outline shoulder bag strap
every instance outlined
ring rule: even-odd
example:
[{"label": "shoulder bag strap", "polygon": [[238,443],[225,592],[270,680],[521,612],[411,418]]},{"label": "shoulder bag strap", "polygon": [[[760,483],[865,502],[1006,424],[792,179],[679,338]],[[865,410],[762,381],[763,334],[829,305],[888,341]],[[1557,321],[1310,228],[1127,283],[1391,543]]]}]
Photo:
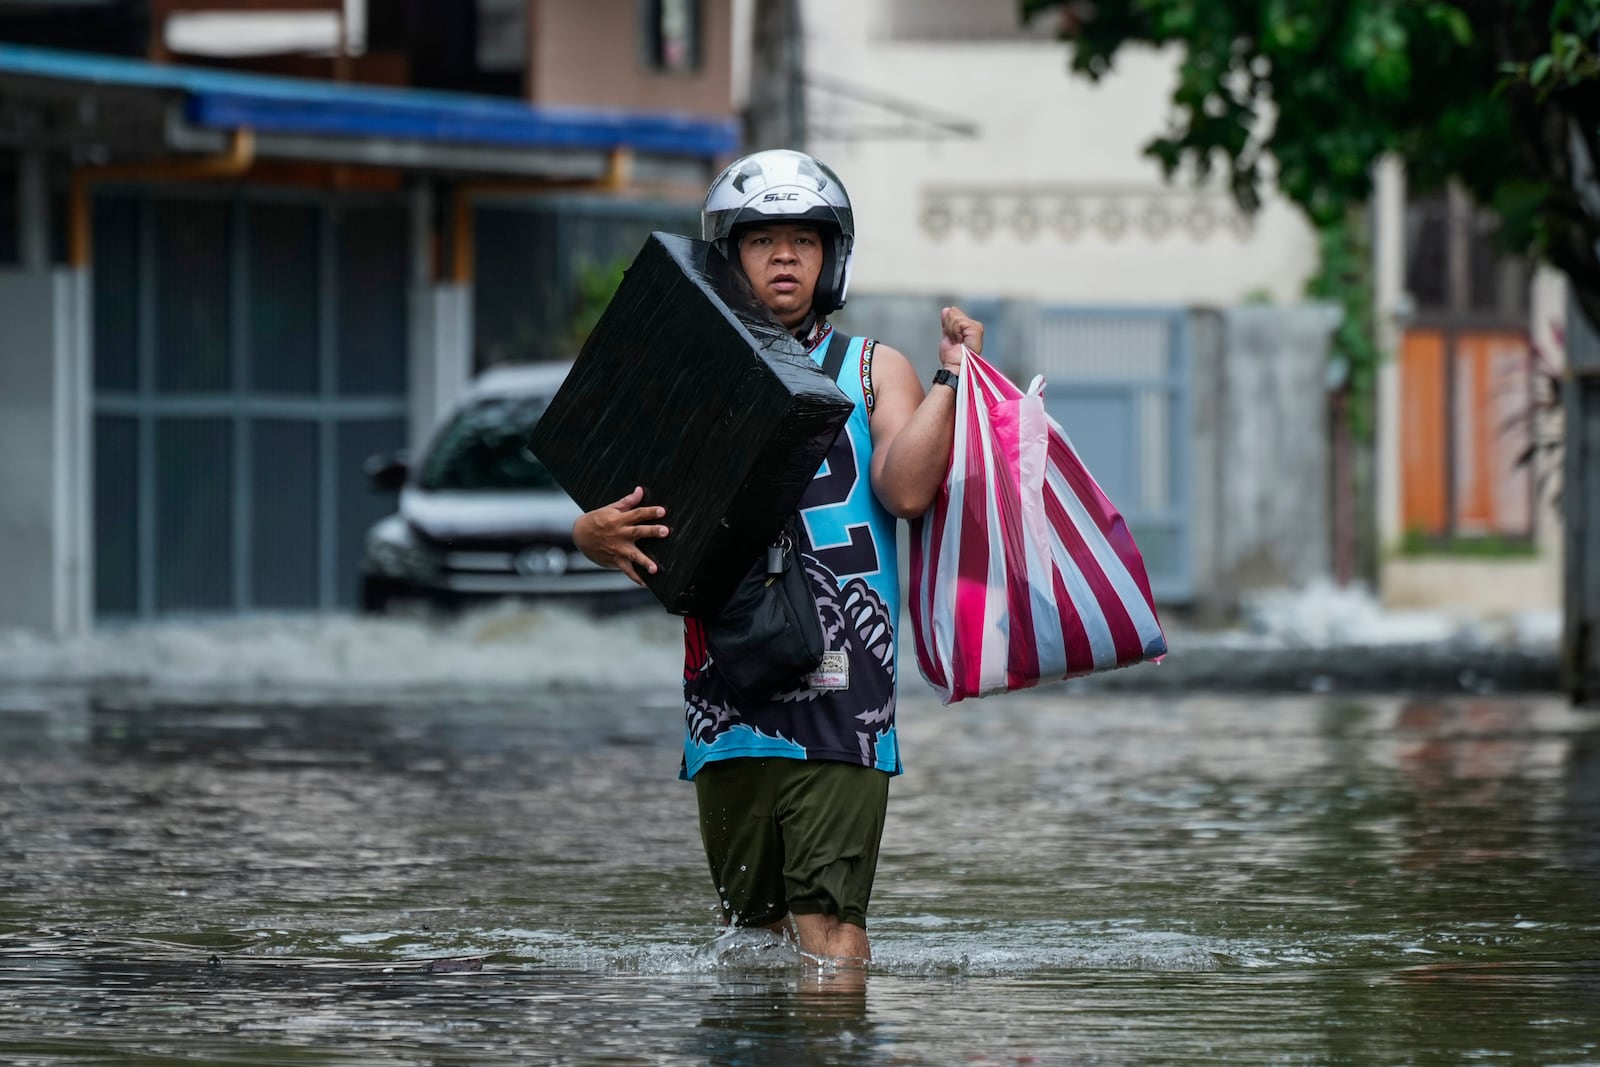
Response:
[{"label": "shoulder bag strap", "polygon": [[851,344],[854,338],[835,330],[829,341],[829,345],[822,368],[830,381],[836,382]]}]

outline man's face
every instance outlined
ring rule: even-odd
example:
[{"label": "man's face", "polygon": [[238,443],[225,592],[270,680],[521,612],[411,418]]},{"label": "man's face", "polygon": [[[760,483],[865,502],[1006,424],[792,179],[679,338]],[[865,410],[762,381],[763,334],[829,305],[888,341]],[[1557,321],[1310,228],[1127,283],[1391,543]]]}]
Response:
[{"label": "man's face", "polygon": [[793,330],[803,324],[812,307],[816,285],[822,268],[823,250],[820,231],[814,226],[804,223],[781,222],[753,226],[743,230],[739,240],[739,258],[744,271],[759,298],[786,328]]}]

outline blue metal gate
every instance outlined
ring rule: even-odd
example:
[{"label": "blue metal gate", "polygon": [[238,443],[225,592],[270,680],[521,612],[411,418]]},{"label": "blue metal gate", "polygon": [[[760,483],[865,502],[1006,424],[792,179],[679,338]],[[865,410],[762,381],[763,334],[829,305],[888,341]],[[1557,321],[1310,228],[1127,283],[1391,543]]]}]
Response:
[{"label": "blue metal gate", "polygon": [[1154,597],[1165,602],[1192,600],[1194,591],[1188,458],[1191,454],[1192,353],[1187,313],[1171,309],[1095,309],[1057,307],[1040,309],[1026,373],[1046,376],[1045,407],[1062,426],[1095,479],[1123,515],[1146,563]]},{"label": "blue metal gate", "polygon": [[315,609],[352,604],[365,528],[393,506],[364,484],[363,460],[404,446],[407,426],[407,216],[398,198],[176,187],[105,194],[96,201],[93,274],[95,614],[102,619],[266,609]]}]

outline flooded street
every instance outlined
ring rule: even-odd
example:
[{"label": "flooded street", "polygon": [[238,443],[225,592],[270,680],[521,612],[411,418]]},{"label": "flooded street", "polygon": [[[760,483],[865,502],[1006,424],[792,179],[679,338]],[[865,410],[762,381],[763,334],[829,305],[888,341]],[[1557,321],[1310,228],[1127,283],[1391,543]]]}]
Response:
[{"label": "flooded street", "polygon": [[[807,978],[790,951],[754,936],[722,938],[695,828],[693,789],[676,779],[680,730],[670,642],[653,630],[629,635],[627,666],[585,687],[577,654],[553,656],[523,693],[479,664],[420,678],[397,643],[346,655],[285,644],[281,662],[241,648],[233,670],[175,685],[113,684],[128,665],[110,663],[95,686],[62,685],[50,663],[0,686],[0,1059],[9,1064],[1204,1064],[1600,1064],[1600,717],[1547,696],[1362,697],[1097,693],[1062,688],[942,709],[913,678],[900,714],[908,773],[894,782],[872,919],[875,960],[862,991]],[[344,684],[308,660],[342,655]]]}]

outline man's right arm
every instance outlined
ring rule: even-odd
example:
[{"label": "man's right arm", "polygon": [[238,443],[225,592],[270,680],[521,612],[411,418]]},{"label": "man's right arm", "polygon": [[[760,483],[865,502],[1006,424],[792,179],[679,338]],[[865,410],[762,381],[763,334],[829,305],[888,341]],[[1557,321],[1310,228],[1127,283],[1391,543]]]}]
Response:
[{"label": "man's right arm", "polygon": [[667,527],[657,522],[665,516],[665,509],[658,506],[640,506],[643,496],[643,487],[636,487],[632,492],[613,503],[583,514],[574,523],[572,533],[574,543],[587,557],[598,564],[620,570],[631,580],[642,587],[645,583],[638,572],[655,573],[658,568],[640,548],[638,542],[645,539],[665,538],[669,532]]}]

